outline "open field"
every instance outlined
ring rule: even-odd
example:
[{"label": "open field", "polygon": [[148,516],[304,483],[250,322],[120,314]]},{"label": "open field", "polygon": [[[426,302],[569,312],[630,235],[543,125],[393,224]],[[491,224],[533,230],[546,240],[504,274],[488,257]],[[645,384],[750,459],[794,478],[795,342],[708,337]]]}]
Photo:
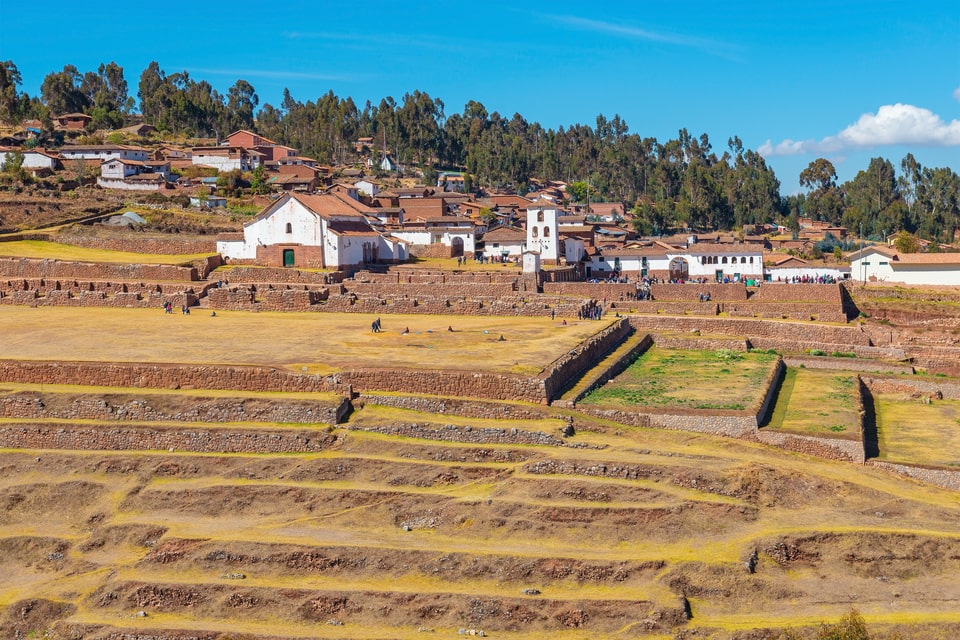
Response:
[{"label": "open field", "polygon": [[859,439],[856,375],[848,372],[825,370],[788,368],[768,428],[807,435]]},{"label": "open field", "polygon": [[11,257],[68,261],[109,263],[172,264],[182,264],[205,258],[213,253],[176,255],[162,254],[141,254],[129,252],[87,248],[73,245],[37,240],[19,240],[21,241],[0,242],[0,256]]},{"label": "open field", "polygon": [[709,351],[690,351],[653,347],[644,353],[625,371],[603,387],[588,394],[580,403],[624,407],[637,406],[697,409],[732,409],[743,410],[757,400],[763,393],[762,383],[776,362],[776,355],[761,353],[744,353],[727,350]]},{"label": "open field", "polygon": [[[198,309],[188,316],[163,313],[162,309],[42,308],[0,306],[0,359],[256,365],[287,367],[322,374],[344,367],[399,367],[511,372],[532,375],[594,333],[610,324],[606,321],[558,323],[545,318],[402,315],[382,316],[383,332],[371,333],[370,326],[376,316],[355,314],[218,312],[214,318]],[[408,327],[409,335],[400,335]]]},{"label": "open field", "polygon": [[894,396],[881,395],[876,398],[877,428],[880,459],[892,462],[925,465],[960,467],[960,400],[936,400],[928,404],[916,399],[905,399]]}]

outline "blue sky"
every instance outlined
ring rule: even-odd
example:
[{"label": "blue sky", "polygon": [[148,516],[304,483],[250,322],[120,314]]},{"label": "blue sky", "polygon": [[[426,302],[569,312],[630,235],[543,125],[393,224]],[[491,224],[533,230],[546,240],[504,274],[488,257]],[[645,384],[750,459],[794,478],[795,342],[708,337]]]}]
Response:
[{"label": "blue sky", "polygon": [[948,166],[960,173],[960,4],[957,0],[762,2],[480,2],[308,2],[256,3],[211,1],[186,4],[133,3],[115,11],[91,8],[79,20],[76,2],[46,1],[42,7],[6,0],[0,30],[0,59],[12,59],[23,74],[23,89],[35,95],[45,75],[70,63],[85,71],[112,60],[123,67],[133,96],[141,71],[154,59],[168,73],[185,70],[223,92],[240,77],[253,84],[262,103],[280,104],[284,86],[300,101],[314,100],[329,90],[362,104],[419,90],[444,101],[446,114],[461,112],[469,99],[510,118],[515,112],[548,128],[595,123],[597,114],[622,116],[632,132],[666,141],[684,127],[693,135],[707,134],[719,156],[735,134],[746,147],[760,150],[777,173],[784,193],[799,192],[798,175],[814,158],[826,157],[835,164],[841,182],[851,178],[877,155],[890,159],[898,170],[901,157],[911,151],[924,166]]}]

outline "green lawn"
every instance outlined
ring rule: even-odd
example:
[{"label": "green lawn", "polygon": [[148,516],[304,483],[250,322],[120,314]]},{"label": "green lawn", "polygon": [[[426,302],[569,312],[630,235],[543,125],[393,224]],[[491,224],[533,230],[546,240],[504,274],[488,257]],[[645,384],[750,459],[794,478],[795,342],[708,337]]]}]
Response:
[{"label": "green lawn", "polygon": [[808,435],[837,437],[855,439],[860,438],[856,380],[856,374],[829,370],[801,369],[790,368],[787,372],[768,428]]},{"label": "green lawn", "polygon": [[778,359],[774,354],[736,352],[727,350],[707,351],[668,349],[653,347],[644,354],[625,371],[601,388],[590,392],[580,404],[626,407],[668,407],[692,409],[722,409],[745,410],[763,394],[762,383]]},{"label": "green lawn", "polygon": [[916,399],[903,399],[898,396],[881,395],[876,397],[879,458],[886,461],[922,465],[960,467],[960,400],[934,400],[928,405]]}]

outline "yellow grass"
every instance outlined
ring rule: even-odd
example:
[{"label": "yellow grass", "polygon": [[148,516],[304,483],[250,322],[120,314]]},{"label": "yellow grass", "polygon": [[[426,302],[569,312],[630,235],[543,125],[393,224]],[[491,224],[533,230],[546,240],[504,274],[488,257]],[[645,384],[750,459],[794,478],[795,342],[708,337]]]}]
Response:
[{"label": "yellow grass", "polygon": [[785,376],[770,423],[769,428],[808,435],[835,437],[850,439],[859,439],[857,392],[856,379],[854,373],[828,370],[789,368]]},{"label": "yellow grass", "polygon": [[574,322],[564,325],[543,318],[404,315],[382,316],[383,333],[371,333],[370,326],[376,316],[363,314],[218,312],[216,318],[198,311],[190,315],[166,314],[160,309],[131,309],[1,306],[0,311],[1,359],[243,365],[279,366],[309,373],[343,368],[382,367],[437,368],[505,372],[521,366],[525,372],[538,371],[594,333],[608,326],[608,322]]},{"label": "yellow grass", "polygon": [[136,264],[180,264],[187,263],[214,255],[214,253],[192,254],[147,254],[88,248],[52,242],[32,240],[17,241],[0,243],[0,256],[58,260],[65,261]]},{"label": "yellow grass", "polygon": [[928,405],[916,399],[903,399],[893,396],[881,395],[876,397],[877,429],[880,459],[911,464],[960,467],[960,400],[934,400]]}]

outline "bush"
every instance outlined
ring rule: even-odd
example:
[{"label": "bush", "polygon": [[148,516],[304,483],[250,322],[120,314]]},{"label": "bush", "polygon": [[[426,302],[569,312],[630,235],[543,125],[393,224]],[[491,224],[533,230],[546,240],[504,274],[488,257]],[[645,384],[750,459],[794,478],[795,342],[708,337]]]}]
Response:
[{"label": "bush", "polygon": [[812,349],[808,351],[809,355],[816,356],[825,356],[826,352],[822,350],[818,349]]}]

